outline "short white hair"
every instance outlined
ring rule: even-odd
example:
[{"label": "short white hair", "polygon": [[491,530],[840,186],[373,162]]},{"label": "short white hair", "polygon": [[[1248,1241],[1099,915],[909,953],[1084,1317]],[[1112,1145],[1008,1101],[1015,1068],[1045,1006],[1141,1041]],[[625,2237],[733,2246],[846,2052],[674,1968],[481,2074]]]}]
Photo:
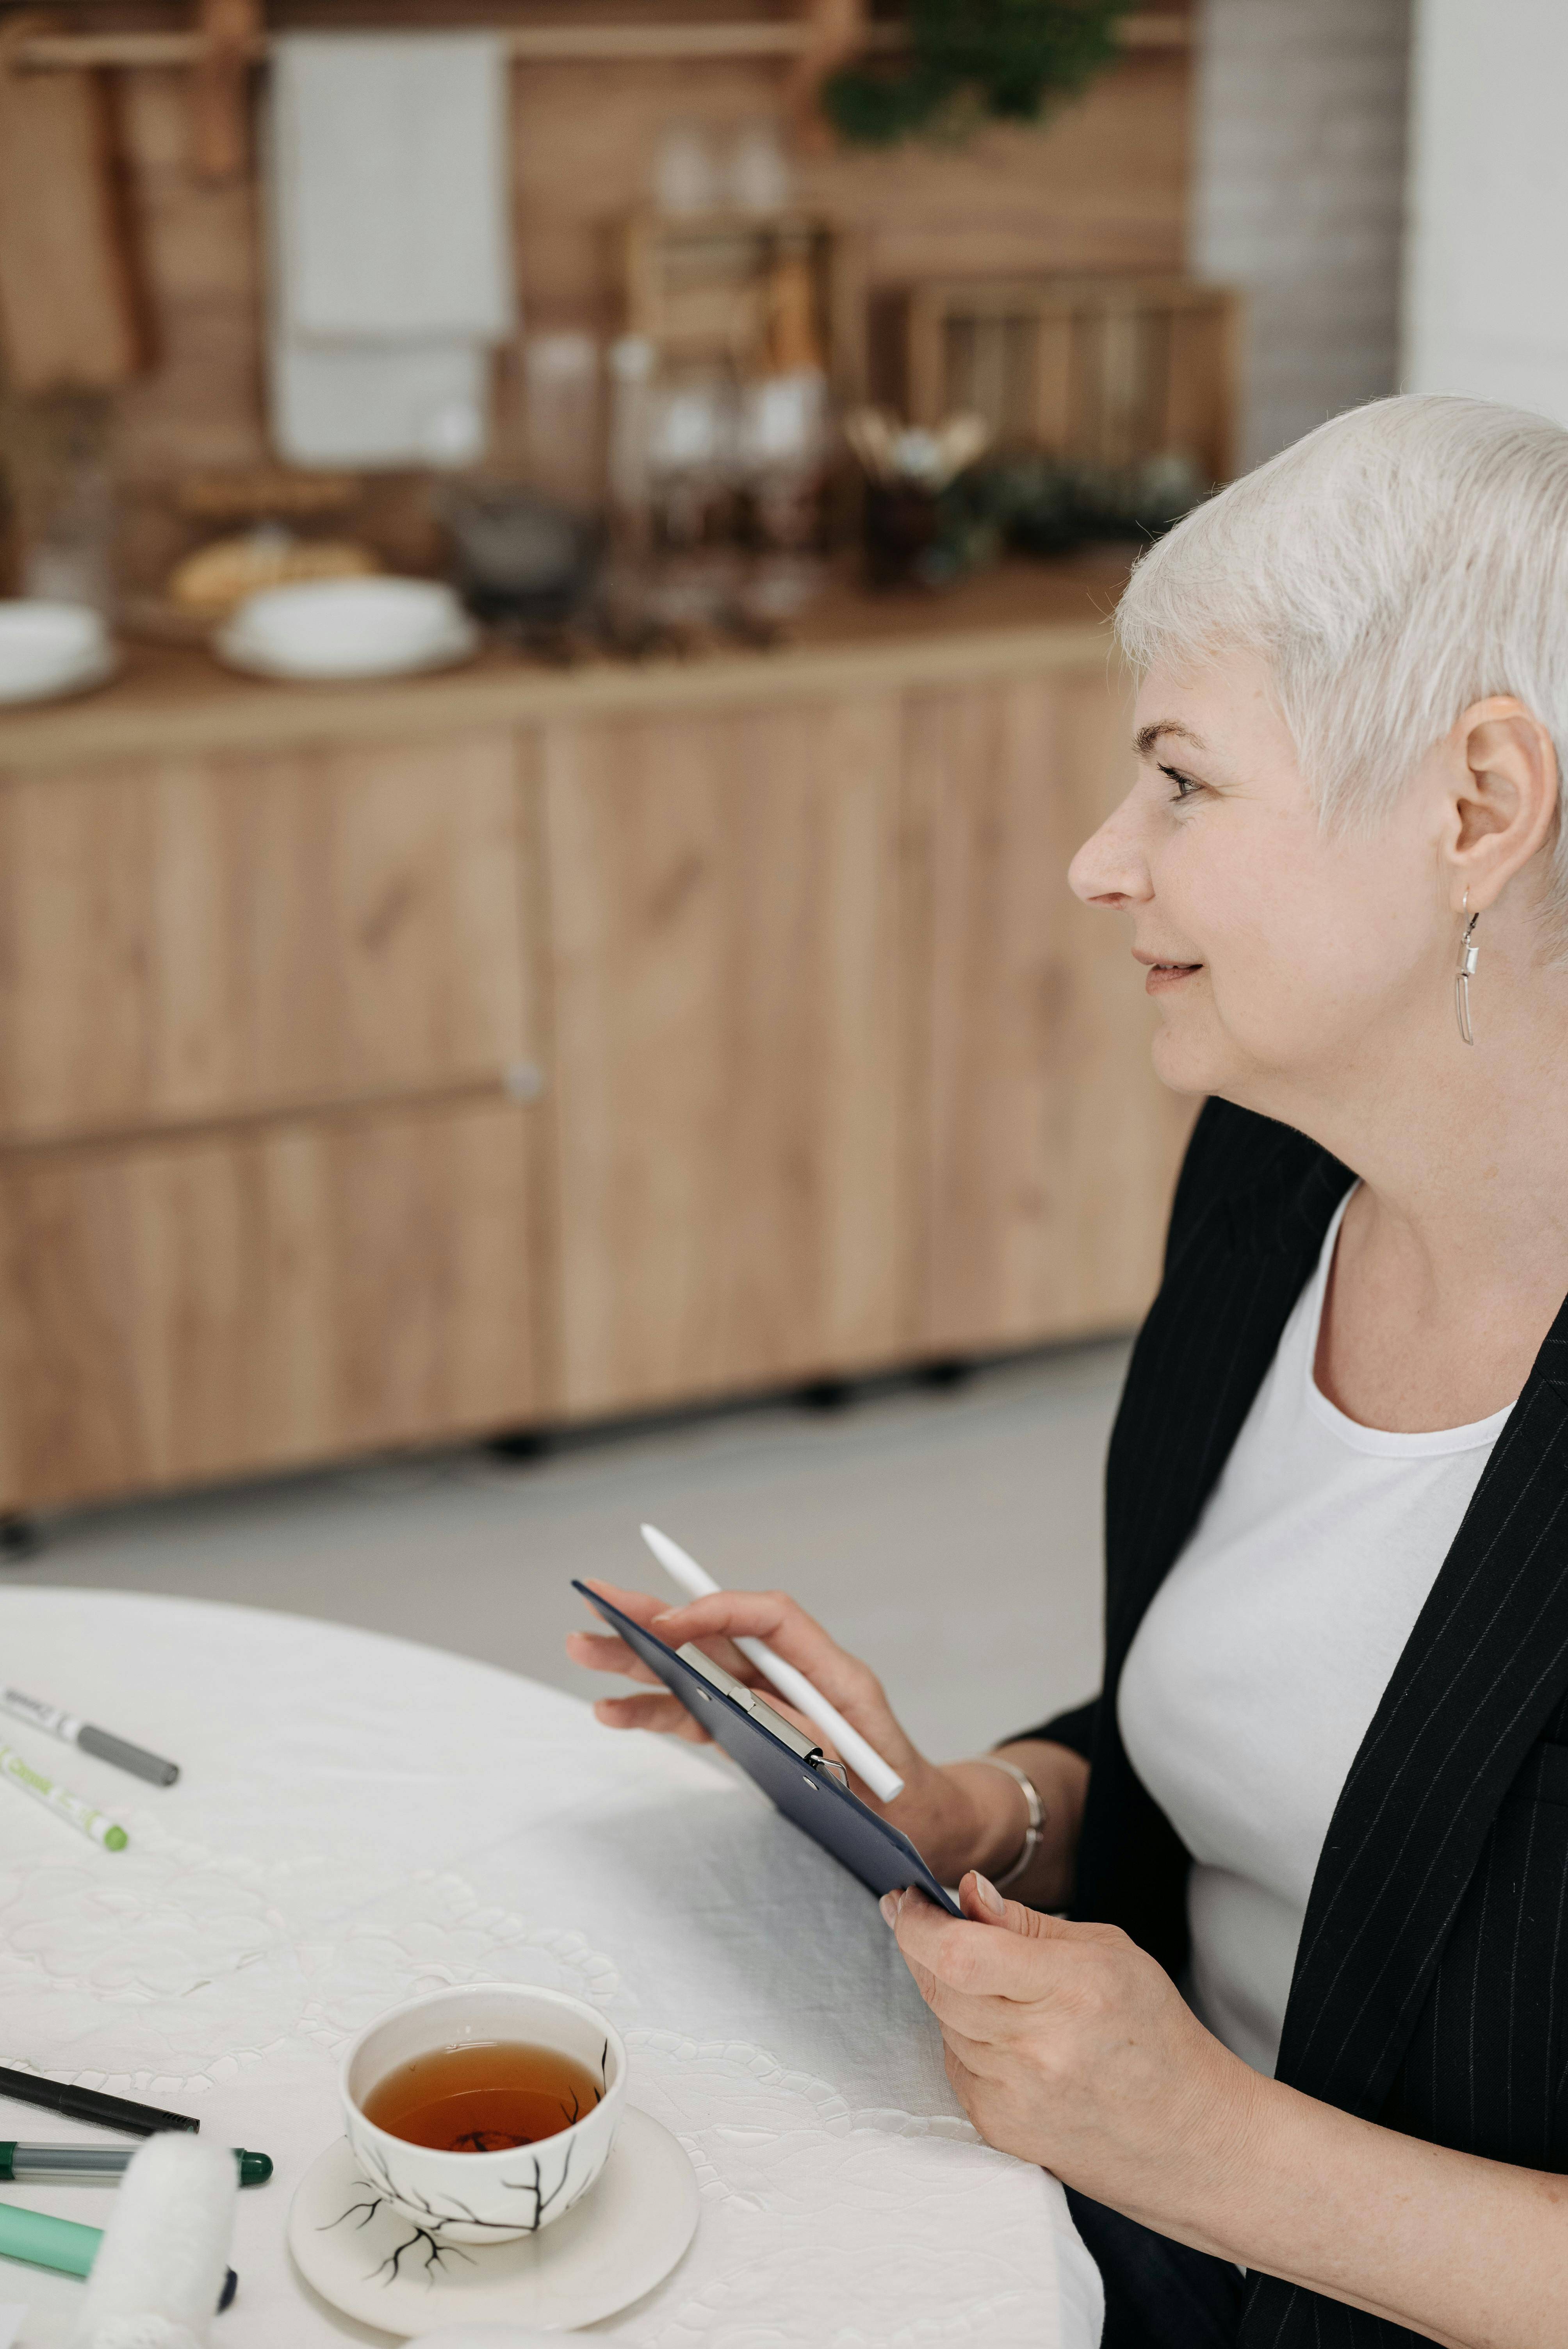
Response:
[{"label": "short white hair", "polygon": [[1191,667],[1232,647],[1260,655],[1325,823],[1379,822],[1423,758],[1475,700],[1514,695],[1548,728],[1557,752],[1561,794],[1548,905],[1558,940],[1568,932],[1568,831],[1561,795],[1568,767],[1568,431],[1546,419],[1499,404],[1453,396],[1401,395],[1336,417],[1198,508],[1140,559],[1117,611],[1117,638],[1134,669]]}]

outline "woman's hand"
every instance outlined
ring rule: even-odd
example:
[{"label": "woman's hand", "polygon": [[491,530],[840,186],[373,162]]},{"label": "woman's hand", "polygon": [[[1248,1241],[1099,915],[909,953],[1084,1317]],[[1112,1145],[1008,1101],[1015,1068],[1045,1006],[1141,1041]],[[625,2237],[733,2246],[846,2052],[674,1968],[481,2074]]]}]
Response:
[{"label": "woman's hand", "polygon": [[1201,2027],[1161,1968],[1117,1928],[1065,1922],[1003,1900],[989,1883],[971,1873],[959,1887],[964,1919],[950,1919],[916,1891],[886,1895],[882,1905],[913,1977],[943,2030],[948,2076],[971,2119],[987,2143],[1053,2171],[1078,2190],[1191,2246],[1339,2299],[1454,2349],[1559,2349],[1563,2338],[1562,2276],[1568,2271],[1568,2200],[1562,2178],[1412,2139],[1254,2073]]},{"label": "woman's hand", "polygon": [[1134,2215],[1159,2208],[1173,2174],[1221,2173],[1253,2127],[1258,2076],[1201,2026],[1162,1969],[1117,1928],[1066,1922],[1003,1899],[985,1878],[970,1874],[959,1888],[965,1920],[948,1918],[918,1892],[887,1895],[882,1904],[913,1978],[943,2031],[948,2076],[971,2120],[987,2143],[1055,2172],[1078,2189]]},{"label": "woman's hand", "polygon": [[[590,1586],[672,1648],[694,1641],[737,1679],[763,1692],[769,1703],[819,1740],[822,1733],[790,1707],[734,1641],[738,1637],[759,1637],[807,1676],[904,1781],[904,1790],[892,1803],[882,1803],[850,1771],[853,1792],[908,1836],[943,1881],[952,1881],[971,1864],[1002,1868],[1021,1845],[1026,1817],[1021,1791],[1005,1774],[972,1762],[939,1768],[919,1752],[900,1724],[877,1678],[867,1665],[839,1646],[794,1600],[782,1592],[723,1592],[673,1608],[647,1595],[596,1582]],[[698,1743],[708,1742],[706,1732],[618,1636],[584,1630],[570,1634],[566,1647],[574,1662],[644,1682],[646,1692],[598,1700],[596,1717],[612,1727],[649,1729]],[[839,1760],[831,1744],[824,1741],[823,1752]]]}]

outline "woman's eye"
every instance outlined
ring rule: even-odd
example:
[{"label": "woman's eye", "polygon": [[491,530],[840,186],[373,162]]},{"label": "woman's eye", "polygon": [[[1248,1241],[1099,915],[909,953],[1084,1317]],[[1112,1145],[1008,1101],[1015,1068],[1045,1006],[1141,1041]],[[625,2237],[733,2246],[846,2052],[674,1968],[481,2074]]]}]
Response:
[{"label": "woman's eye", "polygon": [[1161,766],[1161,771],[1172,784],[1172,798],[1177,804],[1183,803],[1198,794],[1202,787],[1197,781],[1171,767]]}]

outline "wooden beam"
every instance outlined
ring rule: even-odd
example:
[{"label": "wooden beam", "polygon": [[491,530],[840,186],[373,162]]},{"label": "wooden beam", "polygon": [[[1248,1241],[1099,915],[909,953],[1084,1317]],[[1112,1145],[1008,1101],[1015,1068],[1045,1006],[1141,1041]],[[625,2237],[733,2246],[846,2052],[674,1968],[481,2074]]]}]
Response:
[{"label": "wooden beam", "polygon": [[197,0],[197,36],[200,45],[193,65],[191,107],[192,162],[198,178],[220,183],[244,176],[250,166],[249,74],[263,42],[262,0]]},{"label": "wooden beam", "polygon": [[824,151],[836,142],[820,105],[823,82],[866,47],[868,30],[864,0],[804,0],[801,29],[809,38],[789,72],[787,100],[796,143],[808,151]]},{"label": "wooden beam", "polygon": [[[511,58],[520,63],[696,62],[752,59],[800,63],[812,54],[821,36],[812,22],[686,25],[569,25],[510,28],[504,35]],[[209,47],[202,32],[133,32],[39,33],[20,46],[16,62],[26,70],[102,68],[172,68],[198,65]],[[1167,12],[1150,12],[1124,18],[1119,36],[1128,48],[1181,48],[1191,45],[1191,19]],[[896,47],[900,37],[897,26],[869,26],[864,47]],[[253,63],[265,57],[266,42],[259,34],[249,40],[243,54]]]}]

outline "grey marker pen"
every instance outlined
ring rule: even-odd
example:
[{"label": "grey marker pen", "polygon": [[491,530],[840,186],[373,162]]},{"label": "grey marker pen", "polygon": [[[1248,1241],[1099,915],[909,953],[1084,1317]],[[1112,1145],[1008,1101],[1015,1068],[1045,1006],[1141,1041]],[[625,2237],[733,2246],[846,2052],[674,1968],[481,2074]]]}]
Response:
[{"label": "grey marker pen", "polygon": [[15,1689],[0,1689],[0,1708],[96,1757],[154,1785],[166,1786],[174,1784],[180,1776],[179,1765],[115,1736],[57,1708]]}]

